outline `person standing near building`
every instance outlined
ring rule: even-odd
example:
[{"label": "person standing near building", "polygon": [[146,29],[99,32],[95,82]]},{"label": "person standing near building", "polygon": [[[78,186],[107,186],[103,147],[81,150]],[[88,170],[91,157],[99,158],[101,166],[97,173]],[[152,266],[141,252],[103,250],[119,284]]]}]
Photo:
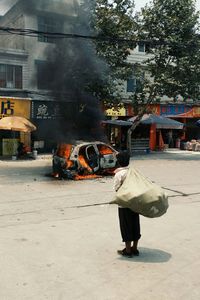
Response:
[{"label": "person standing near building", "polygon": [[174,147],[173,132],[172,130],[169,130],[167,134],[167,136],[169,148],[173,148]]},{"label": "person standing near building", "polygon": [[27,147],[23,144],[25,143],[19,142],[19,144],[17,150],[17,158],[24,158],[27,154]]},{"label": "person standing near building", "polygon": [[[138,242],[141,236],[140,231],[140,221],[139,214],[134,212],[128,208],[126,208],[118,207],[118,211],[120,228],[122,239],[125,244],[125,248],[122,250],[118,250],[118,254],[122,255],[123,256],[132,257],[132,255],[138,256],[139,255],[138,246]],[[115,170],[114,183],[114,190],[117,191],[123,183],[127,175],[127,174],[129,167],[130,156],[127,150],[122,152],[117,153],[117,159],[119,166],[120,167]]]}]

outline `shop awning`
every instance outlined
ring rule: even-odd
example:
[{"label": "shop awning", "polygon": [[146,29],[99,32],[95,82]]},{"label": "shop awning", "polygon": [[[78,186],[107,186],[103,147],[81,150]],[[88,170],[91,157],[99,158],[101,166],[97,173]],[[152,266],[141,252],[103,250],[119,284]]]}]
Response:
[{"label": "shop awning", "polygon": [[0,121],[0,129],[5,130],[17,131],[24,132],[31,132],[35,130],[36,130],[36,126],[33,124],[27,119],[23,117],[15,116],[10,116],[8,117],[3,117]]},{"label": "shop awning", "polygon": [[102,121],[102,124],[109,124],[115,126],[127,126],[131,127],[132,126],[132,122],[131,121],[127,121],[121,120],[115,119],[117,120],[108,120]]},{"label": "shop awning", "polygon": [[200,121],[199,119],[196,123],[197,126],[200,127]]},{"label": "shop awning", "polygon": [[[156,124],[156,128],[161,129],[183,129],[184,125],[184,124],[175,120],[161,116],[153,114],[144,114],[140,121],[140,125],[141,124],[147,125]],[[131,117],[128,121],[134,122],[137,116]]]}]

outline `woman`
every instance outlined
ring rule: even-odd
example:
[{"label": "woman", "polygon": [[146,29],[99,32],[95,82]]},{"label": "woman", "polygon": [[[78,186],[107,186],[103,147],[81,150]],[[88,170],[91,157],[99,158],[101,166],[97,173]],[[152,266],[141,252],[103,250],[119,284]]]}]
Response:
[{"label": "woman", "polygon": [[[132,255],[138,256],[139,252],[137,248],[138,244],[138,240],[139,240],[141,236],[140,231],[140,223],[139,214],[134,212],[128,208],[124,208],[120,207],[118,209],[119,217],[119,221],[122,239],[125,244],[125,248],[122,250],[118,250],[118,253],[123,256],[132,257]],[[128,152],[126,151],[122,151],[124,152],[119,152],[117,155],[117,159],[119,166],[119,168],[115,170],[114,183],[114,187],[115,191],[117,191],[123,183],[125,179],[128,172],[129,166],[130,156]]]}]

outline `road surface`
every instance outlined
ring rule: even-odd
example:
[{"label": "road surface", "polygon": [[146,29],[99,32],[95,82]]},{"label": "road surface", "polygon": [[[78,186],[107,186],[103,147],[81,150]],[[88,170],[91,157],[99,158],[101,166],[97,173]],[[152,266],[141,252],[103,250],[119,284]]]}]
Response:
[{"label": "road surface", "polygon": [[55,180],[44,175],[51,171],[51,159],[44,157],[27,161],[0,161],[0,185],[1,189],[0,206],[0,263],[1,267],[0,278],[0,300],[7,300],[87,300],[135,300],[195,300],[200,299],[200,241],[200,180],[199,171],[200,157],[199,153],[173,151],[168,153],[162,153],[139,155],[134,156],[131,163],[145,175],[166,189],[169,196],[170,207],[165,215],[156,219],[141,218],[142,237],[139,245],[140,257],[126,258],[118,256],[117,250],[123,247],[118,226],[117,205],[95,205],[104,202],[108,202],[113,198],[112,177],[107,177],[93,180],[77,181],[63,181]]}]

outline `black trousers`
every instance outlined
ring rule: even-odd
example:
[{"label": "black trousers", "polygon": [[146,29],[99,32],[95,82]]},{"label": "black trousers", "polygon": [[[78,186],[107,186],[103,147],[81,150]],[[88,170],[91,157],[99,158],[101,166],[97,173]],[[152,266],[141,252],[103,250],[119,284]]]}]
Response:
[{"label": "black trousers", "polygon": [[123,208],[119,207],[118,210],[119,217],[119,221],[122,239],[124,241],[122,242],[135,241],[139,240],[141,236],[140,231],[140,221],[139,214],[134,212],[128,208]]}]

